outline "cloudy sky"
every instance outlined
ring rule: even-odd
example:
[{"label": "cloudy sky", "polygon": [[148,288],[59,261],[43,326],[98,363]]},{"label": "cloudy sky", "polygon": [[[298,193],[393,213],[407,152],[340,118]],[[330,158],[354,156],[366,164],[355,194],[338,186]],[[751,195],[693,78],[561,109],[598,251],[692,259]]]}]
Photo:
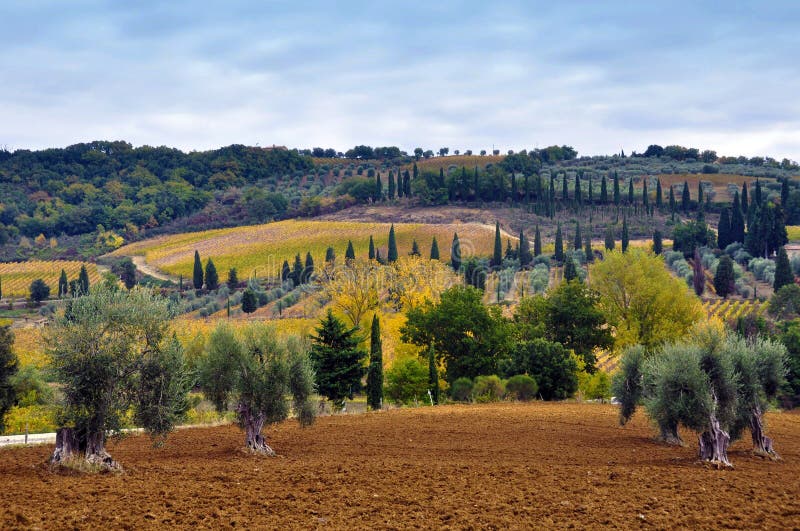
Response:
[{"label": "cloudy sky", "polygon": [[721,154],[767,155],[800,161],[800,30],[800,1],[578,2],[320,1],[187,1],[1,0],[0,11],[0,145],[9,149],[55,147],[99,139],[202,150],[234,143],[346,149],[356,144],[396,145],[404,149],[516,149],[568,143],[584,154],[642,151],[652,142],[715,149]]}]

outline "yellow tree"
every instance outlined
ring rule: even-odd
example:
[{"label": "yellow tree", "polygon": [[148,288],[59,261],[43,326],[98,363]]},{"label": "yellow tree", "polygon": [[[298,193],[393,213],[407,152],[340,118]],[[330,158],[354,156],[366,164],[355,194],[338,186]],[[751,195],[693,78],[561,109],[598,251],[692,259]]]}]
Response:
[{"label": "yellow tree", "polygon": [[459,282],[459,277],[450,267],[438,260],[430,260],[422,257],[408,256],[400,259],[392,265],[391,275],[387,277],[387,287],[389,297],[397,309],[406,311],[419,306],[425,302],[437,300],[443,291]]},{"label": "yellow tree", "polygon": [[694,323],[702,319],[704,315],[700,302],[690,291],[685,282],[671,275],[661,258],[641,249],[630,249],[625,253],[613,251],[607,252],[604,260],[596,263],[590,269],[591,286],[601,294],[601,304],[614,328],[616,347],[620,349],[630,345],[641,344],[649,349],[664,342],[676,340],[686,335]]},{"label": "yellow tree", "polygon": [[335,268],[326,274],[323,286],[323,293],[331,302],[332,306],[346,318],[352,327],[358,327],[367,314],[380,306],[380,294],[385,284],[386,269],[374,260],[357,259],[348,261],[347,265]]}]

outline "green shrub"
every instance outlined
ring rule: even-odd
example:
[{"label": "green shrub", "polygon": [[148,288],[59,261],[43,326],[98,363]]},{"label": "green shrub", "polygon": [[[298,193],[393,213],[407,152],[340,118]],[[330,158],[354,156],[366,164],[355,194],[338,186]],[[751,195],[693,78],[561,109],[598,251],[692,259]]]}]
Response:
[{"label": "green shrub", "polygon": [[502,399],[505,393],[505,383],[496,375],[488,376],[477,376],[473,385],[472,394],[475,401],[479,403],[497,402]]},{"label": "green shrub", "polygon": [[473,388],[473,383],[471,379],[467,377],[461,377],[454,381],[450,390],[452,399],[457,401],[466,402],[471,400]]},{"label": "green shrub", "polygon": [[538,391],[538,386],[534,378],[523,374],[510,377],[506,383],[506,396],[513,399],[523,401],[528,401],[534,399]]},{"label": "green shrub", "polygon": [[594,400],[608,400],[611,396],[611,381],[607,373],[600,371],[596,371],[591,377],[588,382],[586,392],[586,398]]},{"label": "green shrub", "polygon": [[394,362],[393,366],[385,374],[386,381],[385,394],[391,400],[397,403],[406,404],[410,403],[416,399],[427,403],[428,376],[428,366],[416,358],[411,357]]}]

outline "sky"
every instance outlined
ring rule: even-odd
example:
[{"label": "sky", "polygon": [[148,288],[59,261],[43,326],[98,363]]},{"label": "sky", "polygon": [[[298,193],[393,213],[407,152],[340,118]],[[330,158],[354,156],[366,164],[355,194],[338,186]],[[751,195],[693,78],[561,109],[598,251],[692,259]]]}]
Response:
[{"label": "sky", "polygon": [[0,8],[0,147],[37,149],[98,140],[126,140],[135,145],[165,145],[187,150],[205,150],[233,144],[334,148],[342,151],[359,144],[431,149],[514,150],[568,144],[584,155],[643,152],[650,143],[714,149],[721,155],[763,155],[800,161],[800,30],[800,1],[697,1],[687,2],[576,1],[572,2],[401,1],[194,1],[2,0]]}]

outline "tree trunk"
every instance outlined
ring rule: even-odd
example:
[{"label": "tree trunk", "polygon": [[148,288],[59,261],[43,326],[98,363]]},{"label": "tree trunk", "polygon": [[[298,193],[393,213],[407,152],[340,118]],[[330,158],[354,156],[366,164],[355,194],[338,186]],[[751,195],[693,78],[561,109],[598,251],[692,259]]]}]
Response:
[{"label": "tree trunk", "polygon": [[684,441],[679,437],[677,423],[667,423],[659,426],[660,430],[660,434],[657,438],[658,441],[663,442],[667,444],[680,446],[684,446]]},{"label": "tree trunk", "polygon": [[763,425],[763,417],[760,406],[757,405],[751,409],[750,422],[750,427],[753,443],[753,453],[758,456],[768,458],[772,460],[780,460],[780,457],[774,449],[772,439],[764,434]]},{"label": "tree trunk", "polygon": [[246,434],[246,447],[253,452],[269,456],[276,456],[275,452],[267,445],[266,440],[262,434],[264,423],[263,415],[254,415],[247,405],[240,404],[237,408],[237,413],[239,414],[240,422],[244,429]]},{"label": "tree trunk", "polygon": [[55,450],[49,461],[54,464],[63,464],[73,460],[80,459],[79,454],[83,453],[83,459],[88,463],[105,470],[121,470],[121,466],[107,453],[104,446],[105,436],[102,432],[88,434],[82,441],[73,427],[62,427],[57,430]]},{"label": "tree trunk", "polygon": [[701,460],[708,462],[720,468],[724,467],[733,468],[727,456],[727,451],[730,441],[730,435],[722,429],[714,413],[710,414],[708,429],[699,435],[699,455]]}]

